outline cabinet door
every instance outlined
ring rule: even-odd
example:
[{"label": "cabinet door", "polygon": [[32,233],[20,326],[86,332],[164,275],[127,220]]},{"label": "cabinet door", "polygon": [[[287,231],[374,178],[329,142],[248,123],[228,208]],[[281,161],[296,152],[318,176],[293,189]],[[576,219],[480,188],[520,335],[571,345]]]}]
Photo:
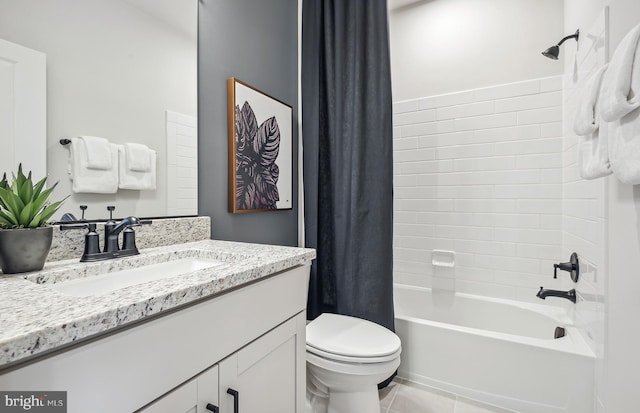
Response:
[{"label": "cabinet door", "polygon": [[[220,362],[220,390],[219,390],[221,413],[296,413],[296,396],[297,390],[296,371],[299,361],[296,356],[298,340],[296,318],[288,321],[254,341],[242,349]],[[237,399],[237,408],[233,405]],[[236,396],[232,395],[235,390]]]},{"label": "cabinet door", "polygon": [[[155,401],[150,405],[138,411],[138,413],[202,413],[215,411],[211,406],[218,406],[218,366],[216,365],[207,370],[195,378],[182,385]],[[207,410],[207,406],[211,407]]]}]

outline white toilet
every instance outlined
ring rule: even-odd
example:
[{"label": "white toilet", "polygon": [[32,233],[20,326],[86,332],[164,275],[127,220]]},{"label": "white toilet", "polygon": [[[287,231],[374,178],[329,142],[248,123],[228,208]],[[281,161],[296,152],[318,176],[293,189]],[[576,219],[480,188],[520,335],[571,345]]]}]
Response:
[{"label": "white toilet", "polygon": [[336,314],[324,313],[308,324],[306,330],[307,388],[307,403],[311,413],[380,413],[377,384],[391,376],[400,364],[401,343],[399,337],[388,329],[366,320]]}]

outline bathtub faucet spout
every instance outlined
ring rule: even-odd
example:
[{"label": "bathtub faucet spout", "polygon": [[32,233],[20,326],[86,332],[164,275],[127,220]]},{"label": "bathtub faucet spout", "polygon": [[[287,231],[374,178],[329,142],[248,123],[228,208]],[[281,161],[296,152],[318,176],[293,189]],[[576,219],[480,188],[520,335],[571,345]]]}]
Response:
[{"label": "bathtub faucet spout", "polygon": [[539,299],[546,299],[547,296],[564,298],[576,303],[576,293],[575,289],[570,290],[568,291],[564,291],[545,289],[542,286],[536,295]]}]

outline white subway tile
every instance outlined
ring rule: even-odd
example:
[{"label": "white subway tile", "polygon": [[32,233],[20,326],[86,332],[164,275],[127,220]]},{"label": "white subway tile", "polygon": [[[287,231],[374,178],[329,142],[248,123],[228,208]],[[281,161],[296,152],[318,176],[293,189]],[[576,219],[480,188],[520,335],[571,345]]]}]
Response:
[{"label": "white subway tile", "polygon": [[518,156],[518,162],[519,168],[524,169],[537,169],[558,168],[562,168],[562,156],[558,153],[547,153],[543,154],[538,154],[526,155]]},{"label": "white subway tile", "polygon": [[413,212],[394,211],[394,223],[416,223],[417,221],[417,213]]},{"label": "white subway tile", "polygon": [[473,225],[474,219],[472,213],[448,212],[428,212],[422,211],[417,213],[416,214],[416,219],[418,223],[425,223],[445,225]]},{"label": "white subway tile", "polygon": [[411,150],[400,150],[394,151],[394,162],[400,163],[403,162],[428,161],[435,160],[436,150],[432,148],[425,148],[427,149]]},{"label": "white subway tile", "polygon": [[535,139],[541,136],[539,125],[526,125],[522,126],[501,128],[483,129],[473,131],[473,135],[475,143],[486,142],[500,142],[517,141],[525,139]]},{"label": "white subway tile", "polygon": [[417,262],[397,260],[394,260],[394,270],[395,270],[401,273],[412,274],[426,274],[427,270],[427,266],[429,264]]},{"label": "white subway tile", "polygon": [[418,100],[419,110],[423,110],[436,108],[439,107],[436,96],[430,96],[432,97],[427,97],[419,99]]},{"label": "white subway tile", "polygon": [[468,212],[516,212],[516,200],[511,200],[498,199],[492,200],[483,200],[477,199],[469,200],[461,199],[459,200],[454,200],[454,205],[455,211]]},{"label": "white subway tile", "polygon": [[512,156],[504,156],[500,157],[485,157],[481,158],[459,159],[454,160],[454,165],[453,167],[454,171],[484,171],[507,170],[516,169],[517,165],[517,158]]},{"label": "white subway tile", "polygon": [[481,89],[475,91],[475,99],[478,101],[491,100],[519,96],[534,94],[540,92],[540,80],[530,80],[532,81],[527,81],[508,84],[497,86]]},{"label": "white subway tile", "polygon": [[393,176],[394,183],[394,187],[415,187],[417,184],[417,180],[415,175],[401,175],[394,173],[394,178]]},{"label": "white subway tile", "polygon": [[434,200],[398,200],[398,211],[449,211],[453,210],[453,200],[446,200],[436,199]]},{"label": "white subway tile", "polygon": [[418,147],[428,147],[447,146],[463,144],[470,143],[474,143],[473,135],[472,131],[463,132],[444,133],[422,136],[418,138]]},{"label": "white subway tile", "polygon": [[499,114],[495,114],[465,118],[455,119],[454,122],[454,129],[452,130],[458,131],[473,130],[514,126],[518,124],[518,113],[501,113]]},{"label": "white subway tile", "polygon": [[558,122],[562,120],[562,109],[560,105],[556,107],[551,107],[547,108],[537,109],[522,111],[517,113],[517,124],[520,125],[533,124],[553,122]]},{"label": "white subway tile", "polygon": [[560,247],[557,245],[550,245],[528,244],[517,244],[517,257],[533,258],[551,260],[557,259],[560,254]]},{"label": "white subway tile", "polygon": [[[508,257],[512,257],[516,256],[517,248],[517,244],[509,242],[506,243],[487,240],[488,238],[480,242],[475,240],[468,240],[464,239],[456,240],[454,244],[455,251],[459,251],[464,252],[482,255],[496,255]],[[492,232],[488,231],[486,236],[491,236]]]},{"label": "white subway tile", "polygon": [[434,97],[437,105],[437,107],[444,107],[449,106],[460,105],[474,102],[476,101],[474,91],[462,91],[464,92],[459,92],[441,95],[436,96]]},{"label": "white subway tile", "polygon": [[562,122],[554,122],[552,123],[545,123],[540,125],[541,129],[541,138],[558,137],[562,137],[563,135],[562,126]]},{"label": "white subway tile", "polygon": [[563,80],[561,75],[552,77],[540,79],[540,92],[558,91],[562,90],[563,86]]},{"label": "white subway tile", "polygon": [[403,137],[419,136],[440,133],[452,132],[454,129],[454,122],[450,120],[446,121],[442,121],[423,123],[411,125],[403,126],[401,128],[401,132]]},{"label": "white subway tile", "polygon": [[409,100],[407,101],[393,102],[393,114],[396,114],[417,111],[420,107],[420,100]]},{"label": "white subway tile", "polygon": [[415,136],[411,138],[394,138],[393,142],[393,146],[394,152],[399,150],[412,149],[417,149],[418,145],[418,140]]},{"label": "white subway tile", "polygon": [[418,262],[430,263],[431,259],[430,251],[418,249],[405,248],[393,247],[393,253],[394,261],[397,260],[409,261]]},{"label": "white subway tile", "polygon": [[484,199],[493,197],[493,185],[458,186],[447,186],[441,185],[437,187],[436,196],[441,199],[445,198],[462,199],[476,199],[474,198]]},{"label": "white subway tile", "polygon": [[495,152],[495,144],[480,144],[478,145],[464,145],[440,147],[436,148],[436,158],[440,159],[475,158],[485,156],[493,156]]},{"label": "white subway tile", "polygon": [[521,199],[516,200],[517,204],[517,210],[522,213],[554,214],[562,214],[562,199]]},{"label": "white subway tile", "polygon": [[394,116],[394,125],[401,126],[405,125],[409,125],[417,123],[421,123],[430,122],[436,120],[436,110],[422,110],[413,112],[398,114]]},{"label": "white subway tile", "polygon": [[494,228],[494,240],[505,242],[515,242],[531,244],[560,245],[562,240],[562,232],[558,230],[526,229],[500,228]]},{"label": "white subway tile", "polygon": [[492,221],[494,226],[500,228],[539,228],[540,218],[537,214],[494,214]]},{"label": "white subway tile", "polygon": [[477,240],[492,239],[492,228],[487,228],[464,226],[453,226],[435,225],[433,229],[436,237],[443,238],[470,240]]},{"label": "white subway tile", "polygon": [[455,106],[443,107],[437,109],[437,119],[442,120],[485,115],[494,113],[494,101],[489,101],[487,102],[481,102]]},{"label": "white subway tile", "polygon": [[543,108],[558,106],[559,107],[562,103],[562,93],[558,91],[557,92],[553,92],[515,97],[503,99],[495,101],[495,113],[504,112],[509,112]]},{"label": "white subway tile", "polygon": [[394,240],[394,246],[402,248],[425,249],[431,250],[435,249],[452,250],[453,248],[453,240],[432,238],[419,237],[413,236],[399,236],[395,242]]},{"label": "white subway tile", "polygon": [[430,187],[399,187],[395,188],[394,193],[394,197],[397,199],[429,199],[440,198],[438,188],[432,186]]},{"label": "white subway tile", "polygon": [[[421,174],[437,172],[449,172],[453,170],[453,160],[435,160],[433,161],[405,162],[396,164],[397,166],[395,170],[397,174]],[[426,185],[423,183],[418,183],[418,185]]]},{"label": "white subway tile", "polygon": [[435,226],[431,225],[419,224],[407,224],[395,223],[394,226],[394,235],[399,237],[404,236],[432,237],[436,237],[436,231]]},{"label": "white subway tile", "polygon": [[537,273],[540,269],[540,265],[538,260],[534,259],[510,257],[491,256],[481,255],[475,255],[475,265],[482,268],[507,271],[513,271],[533,273]]},{"label": "white subway tile", "polygon": [[562,183],[563,172],[561,168],[554,168],[552,169],[540,169],[540,174],[539,183]]},{"label": "white subway tile", "polygon": [[553,153],[555,154],[560,152],[562,144],[561,138],[549,138],[545,139],[541,139],[512,142],[496,143],[495,146],[495,155],[519,155],[530,154]]},{"label": "white subway tile", "polygon": [[497,198],[511,198],[530,199],[534,198],[557,199],[561,199],[562,195],[562,185],[558,184],[542,185],[544,184],[531,184],[529,185],[496,185],[494,192],[494,196]]}]

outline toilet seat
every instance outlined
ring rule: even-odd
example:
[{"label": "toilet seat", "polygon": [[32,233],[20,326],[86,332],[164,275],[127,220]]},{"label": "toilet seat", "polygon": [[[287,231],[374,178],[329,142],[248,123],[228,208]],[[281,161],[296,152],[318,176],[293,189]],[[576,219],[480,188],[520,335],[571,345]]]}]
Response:
[{"label": "toilet seat", "polygon": [[358,318],[328,313],[324,313],[308,324],[306,329],[307,343],[307,351],[327,360],[357,364],[384,363],[398,358],[401,351],[401,342],[397,335],[385,328],[372,322]]}]

